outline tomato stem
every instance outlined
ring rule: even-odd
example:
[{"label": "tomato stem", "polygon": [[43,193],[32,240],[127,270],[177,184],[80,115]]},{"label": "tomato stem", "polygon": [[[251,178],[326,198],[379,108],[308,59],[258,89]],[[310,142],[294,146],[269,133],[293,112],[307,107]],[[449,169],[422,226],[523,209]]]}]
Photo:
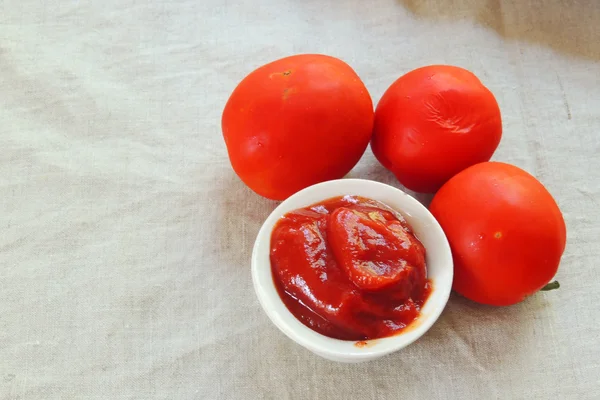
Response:
[{"label": "tomato stem", "polygon": [[542,289],[539,290],[543,291],[548,291],[560,288],[560,285],[558,281],[553,281],[544,286]]}]

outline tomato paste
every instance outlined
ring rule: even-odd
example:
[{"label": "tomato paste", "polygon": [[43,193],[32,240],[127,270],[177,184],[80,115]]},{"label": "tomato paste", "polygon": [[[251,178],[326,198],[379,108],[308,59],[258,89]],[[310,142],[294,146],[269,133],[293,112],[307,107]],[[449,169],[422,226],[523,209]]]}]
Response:
[{"label": "tomato paste", "polygon": [[308,207],[289,212],[277,222],[272,233],[270,255],[272,271],[275,285],[283,301],[292,314],[308,327],[326,336],[344,340],[365,340],[390,336],[404,329],[419,316],[420,310],[431,290],[431,284],[427,279],[424,247],[413,233],[409,225],[399,213],[380,202],[356,196],[344,196],[330,199]]}]

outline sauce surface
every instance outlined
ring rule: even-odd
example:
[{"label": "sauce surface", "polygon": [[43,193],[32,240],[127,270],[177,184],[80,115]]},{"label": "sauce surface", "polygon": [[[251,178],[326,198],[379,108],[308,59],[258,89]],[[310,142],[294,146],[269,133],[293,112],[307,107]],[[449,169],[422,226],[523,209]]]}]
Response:
[{"label": "sauce surface", "polygon": [[379,202],[356,196],[344,196],[330,199],[308,207],[289,212],[276,223],[271,236],[270,260],[275,285],[284,303],[293,315],[310,328],[329,337],[345,340],[366,340],[390,336],[404,329],[419,316],[420,310],[431,290],[431,282],[427,280],[425,249],[402,216],[391,208]]}]

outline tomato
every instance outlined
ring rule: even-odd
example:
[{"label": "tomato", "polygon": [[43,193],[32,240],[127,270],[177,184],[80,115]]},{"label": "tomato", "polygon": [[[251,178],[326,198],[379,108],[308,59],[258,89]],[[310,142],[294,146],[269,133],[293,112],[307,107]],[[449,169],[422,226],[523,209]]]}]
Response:
[{"label": "tomato", "polygon": [[448,238],[453,254],[455,270],[453,288],[463,296],[480,303],[499,306],[515,304],[544,287],[556,273],[566,244],[566,229],[564,219],[554,199],[542,184],[528,173],[517,167],[500,162],[486,162],[470,167],[450,179],[435,195],[429,208],[440,224]]},{"label": "tomato", "polygon": [[323,55],[297,55],[278,60],[263,66],[252,72],[240,82],[231,95],[225,107],[222,117],[222,130],[232,167],[244,183],[257,193],[270,199],[281,200],[306,187],[323,181],[341,178],[355,166],[368,146],[372,131],[374,116],[373,104],[366,87],[350,66],[338,59]]},{"label": "tomato", "polygon": [[374,130],[371,145],[374,155],[406,188],[419,192],[434,192],[453,176],[471,165],[490,160],[501,139],[502,127],[500,109],[493,95],[472,72],[455,66],[433,65],[414,70],[401,77],[389,87],[376,107]]}]

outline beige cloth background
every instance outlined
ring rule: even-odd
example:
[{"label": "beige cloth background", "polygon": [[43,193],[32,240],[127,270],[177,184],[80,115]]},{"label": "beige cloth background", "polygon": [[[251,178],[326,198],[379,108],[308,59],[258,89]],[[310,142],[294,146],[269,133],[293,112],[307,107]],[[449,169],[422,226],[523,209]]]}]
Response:
[{"label": "beige cloth background", "polygon": [[[499,0],[254,0],[151,0],[65,1],[2,0],[0,12],[0,399],[551,399],[600,399],[600,251],[598,246],[600,205],[600,7],[599,1]],[[558,276],[562,290],[538,295],[515,307],[484,308],[453,295],[440,321],[421,340],[403,351],[370,364],[346,365],[323,361],[290,341],[269,322],[253,294],[249,264],[251,247],[260,225],[277,203],[262,199],[244,187],[231,170],[220,131],[221,109],[237,82],[252,69],[273,59],[299,52],[320,52],[342,57],[354,67],[370,89],[375,103],[393,79],[413,68],[432,63],[450,63],[472,69],[496,95],[503,111],[504,138],[494,158],[516,164],[535,174],[557,198],[568,224],[568,244]],[[350,176],[370,178],[397,185],[368,152]]]}]

